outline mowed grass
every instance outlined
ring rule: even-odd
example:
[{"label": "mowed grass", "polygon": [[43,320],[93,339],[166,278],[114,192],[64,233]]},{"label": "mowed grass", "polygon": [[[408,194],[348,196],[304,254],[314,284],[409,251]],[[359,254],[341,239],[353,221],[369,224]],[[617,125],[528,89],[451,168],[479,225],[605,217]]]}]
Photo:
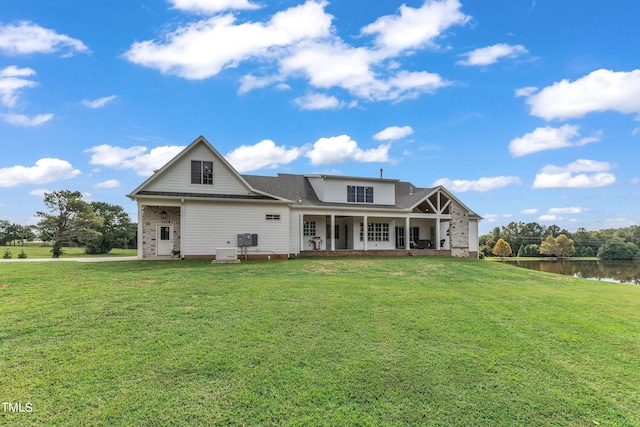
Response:
[{"label": "mowed grass", "polygon": [[[31,245],[19,246],[0,246],[0,259],[2,258],[6,250],[9,250],[13,259],[17,259],[19,254],[24,250],[24,252],[27,256],[27,258],[52,258],[52,246]],[[73,258],[84,257],[88,258],[95,257],[120,257],[137,256],[137,249],[112,249],[108,254],[92,255],[85,253],[85,249],[81,247],[71,248],[64,247],[63,250],[64,253],[61,258]]]},{"label": "mowed grass", "polygon": [[56,263],[0,264],[0,402],[32,403],[32,413],[0,412],[0,425],[280,425],[284,426],[513,425],[640,425],[640,286],[588,281],[469,259],[408,257],[404,258],[354,258],[251,262],[233,265],[213,265],[206,261],[142,261],[111,263]]}]

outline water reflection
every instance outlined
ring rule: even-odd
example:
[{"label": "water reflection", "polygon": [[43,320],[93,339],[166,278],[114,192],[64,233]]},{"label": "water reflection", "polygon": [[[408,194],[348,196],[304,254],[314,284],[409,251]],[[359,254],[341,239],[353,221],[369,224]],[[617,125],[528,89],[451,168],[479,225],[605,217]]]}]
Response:
[{"label": "water reflection", "polygon": [[507,262],[517,266],[535,270],[584,278],[594,280],[607,281],[623,283],[640,284],[640,261],[612,261],[596,260],[590,261],[582,260],[544,261],[536,260],[528,261],[519,260]]}]

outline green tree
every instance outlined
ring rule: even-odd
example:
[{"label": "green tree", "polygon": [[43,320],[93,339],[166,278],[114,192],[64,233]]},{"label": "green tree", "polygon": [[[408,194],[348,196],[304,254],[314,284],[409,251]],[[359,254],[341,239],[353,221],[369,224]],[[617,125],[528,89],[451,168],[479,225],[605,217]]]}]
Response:
[{"label": "green tree", "polygon": [[540,254],[542,255],[555,256],[559,254],[560,250],[555,238],[551,234],[540,244]]},{"label": "green tree", "polygon": [[7,228],[10,226],[10,222],[6,220],[0,220],[0,245],[4,246],[7,242],[9,239],[7,235]]},{"label": "green tree", "polygon": [[95,230],[100,233],[100,237],[87,244],[85,251],[90,254],[105,254],[114,248],[126,248],[129,241],[135,233],[129,216],[121,206],[100,202],[93,202],[89,205],[93,210],[94,214],[101,219],[96,225]]},{"label": "green tree", "polygon": [[512,250],[508,242],[507,242],[502,238],[500,238],[497,242],[492,251],[493,254],[502,258],[507,257],[512,255]]},{"label": "green tree", "polygon": [[555,240],[558,248],[558,252],[557,254],[560,258],[569,257],[573,256],[575,254],[574,241],[570,239],[564,234],[560,234]]},{"label": "green tree", "polygon": [[45,193],[43,201],[49,212],[37,212],[37,216],[42,218],[37,227],[43,240],[49,240],[54,242],[54,248],[53,257],[58,257],[61,253],[62,243],[72,243],[89,244],[99,238],[101,233],[95,230],[100,223],[100,219],[95,214],[89,205],[82,198],[82,194],[77,191],[62,190],[49,193]]},{"label": "green tree", "polygon": [[629,260],[635,258],[638,253],[638,247],[632,242],[626,242],[622,239],[618,237],[615,237],[603,245],[598,251],[597,256],[602,259],[610,259]]}]

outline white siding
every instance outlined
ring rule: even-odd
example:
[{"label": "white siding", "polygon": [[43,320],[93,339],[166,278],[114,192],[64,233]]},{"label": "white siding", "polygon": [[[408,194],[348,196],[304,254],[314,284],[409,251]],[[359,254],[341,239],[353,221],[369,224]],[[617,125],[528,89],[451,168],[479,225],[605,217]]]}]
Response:
[{"label": "white siding", "polygon": [[[324,198],[325,202],[347,203],[347,186],[351,185],[359,186],[374,187],[374,204],[385,205],[395,205],[395,184],[392,182],[387,182],[372,180],[355,180],[325,179]],[[355,206],[360,203],[354,203]]]},{"label": "white siding", "polygon": [[479,248],[478,221],[473,219],[469,221],[469,252],[478,252]]},{"label": "white siding", "polygon": [[302,214],[295,211],[291,211],[290,215],[289,226],[289,253],[294,254],[300,254],[300,248],[301,218]]},{"label": "white siding", "polygon": [[319,200],[324,201],[325,193],[325,179],[320,176],[307,176],[307,178],[317,196]]},{"label": "white siding", "polygon": [[[183,210],[184,219],[183,242],[183,256],[208,255],[214,255],[216,248],[237,247],[237,234],[245,233],[258,234],[258,247],[249,247],[249,254],[288,254],[289,232],[289,210],[287,205],[281,204],[252,204],[248,203],[187,201]],[[273,214],[280,215],[280,220],[265,220],[265,214]]]},{"label": "white siding", "polygon": [[[238,178],[206,145],[202,143],[191,150],[154,180],[147,185],[144,190],[154,191],[175,192],[199,193],[218,194],[240,194],[245,195],[250,192],[248,188]],[[213,185],[197,184],[191,184],[191,160],[213,161]]]}]

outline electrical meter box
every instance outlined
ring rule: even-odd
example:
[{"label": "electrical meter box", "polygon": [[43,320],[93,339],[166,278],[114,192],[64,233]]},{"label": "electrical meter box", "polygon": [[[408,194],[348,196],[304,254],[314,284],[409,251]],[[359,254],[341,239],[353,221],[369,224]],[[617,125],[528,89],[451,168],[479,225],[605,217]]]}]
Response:
[{"label": "electrical meter box", "polygon": [[258,246],[258,234],[247,233],[237,234],[238,244],[239,247],[254,246]]}]

